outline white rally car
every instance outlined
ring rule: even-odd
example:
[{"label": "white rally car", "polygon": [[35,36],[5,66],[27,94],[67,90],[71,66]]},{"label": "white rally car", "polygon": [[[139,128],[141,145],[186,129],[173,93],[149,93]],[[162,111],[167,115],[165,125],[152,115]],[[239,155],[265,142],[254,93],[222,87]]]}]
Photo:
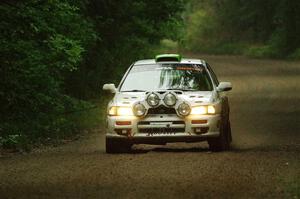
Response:
[{"label": "white rally car", "polygon": [[108,103],[107,114],[106,153],[115,153],[128,152],[133,144],[165,144],[171,142],[191,142],[208,141],[209,146],[211,151],[217,151],[228,150],[232,140],[229,116],[229,106],[228,99],[224,92],[232,89],[231,82],[219,82],[215,74],[207,62],[197,59],[183,59],[180,55],[174,54],[166,54],[164,55],[159,55],[154,59],[137,61],[130,66],[117,88],[112,84],[104,84],[103,89],[114,94],[113,99]]}]

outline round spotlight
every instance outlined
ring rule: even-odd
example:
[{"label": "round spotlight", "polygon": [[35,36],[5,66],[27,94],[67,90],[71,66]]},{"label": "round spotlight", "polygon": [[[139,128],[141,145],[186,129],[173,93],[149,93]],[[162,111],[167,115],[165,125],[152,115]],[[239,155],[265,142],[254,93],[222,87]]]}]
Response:
[{"label": "round spotlight", "polygon": [[164,99],[164,103],[168,106],[174,106],[176,104],[176,100],[177,100],[175,95],[171,93],[169,93],[165,95]]},{"label": "round spotlight", "polygon": [[133,107],[134,113],[135,115],[139,117],[142,116],[144,116],[146,112],[146,109],[144,105],[142,104],[137,104]]},{"label": "round spotlight", "polygon": [[148,95],[147,99],[147,103],[151,106],[157,106],[158,105],[160,100],[158,95],[154,93],[150,93],[152,94]]},{"label": "round spotlight", "polygon": [[189,105],[185,103],[183,103],[179,105],[177,110],[180,115],[185,116],[189,115],[191,111],[191,109]]}]

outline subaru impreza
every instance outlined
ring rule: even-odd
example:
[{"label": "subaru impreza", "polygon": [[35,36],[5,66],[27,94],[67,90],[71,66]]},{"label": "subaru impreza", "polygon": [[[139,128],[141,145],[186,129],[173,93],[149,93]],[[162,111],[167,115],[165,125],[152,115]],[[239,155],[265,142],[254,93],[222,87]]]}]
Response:
[{"label": "subaru impreza", "polygon": [[228,150],[232,141],[231,129],[229,115],[230,110],[228,97],[225,93],[233,88],[230,82],[219,82],[217,77],[208,63],[204,60],[183,58],[177,54],[165,54],[156,56],[155,59],[141,60],[134,63],[130,66],[121,81],[117,88],[114,84],[104,84],[103,89],[113,94],[114,96],[107,106],[106,129],[106,153],[116,153],[129,152],[133,144],[156,144],[160,145],[173,142],[194,142],[207,141],[211,151],[219,151]]}]

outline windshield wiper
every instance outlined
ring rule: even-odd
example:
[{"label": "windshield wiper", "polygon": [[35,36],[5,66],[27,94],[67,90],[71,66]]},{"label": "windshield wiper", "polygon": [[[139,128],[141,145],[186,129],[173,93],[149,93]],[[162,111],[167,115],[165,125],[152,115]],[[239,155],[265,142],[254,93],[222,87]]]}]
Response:
[{"label": "windshield wiper", "polygon": [[175,90],[182,91],[196,91],[198,90],[190,89],[174,89],[170,88],[165,90],[174,90],[177,91]]},{"label": "windshield wiper", "polygon": [[127,90],[125,91],[120,91],[123,92],[147,92],[144,90]]}]

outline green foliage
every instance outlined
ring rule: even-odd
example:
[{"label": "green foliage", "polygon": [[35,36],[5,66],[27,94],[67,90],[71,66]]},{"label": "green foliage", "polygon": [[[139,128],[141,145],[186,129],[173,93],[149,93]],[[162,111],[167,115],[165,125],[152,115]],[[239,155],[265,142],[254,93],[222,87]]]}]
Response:
[{"label": "green foliage", "polygon": [[187,15],[186,19],[187,25],[187,32],[184,47],[189,50],[207,53],[226,54],[244,54],[256,57],[261,57],[282,58],[287,57],[295,52],[300,46],[300,15],[299,11],[300,7],[300,1],[278,0],[279,1],[269,0],[264,1],[258,0],[241,1],[239,0],[224,0],[220,1],[200,0],[201,1],[191,0],[187,10]]},{"label": "green foliage", "polygon": [[246,55],[251,56],[249,57],[260,58],[266,58],[264,57],[272,58],[277,57],[278,53],[274,47],[268,45],[264,45],[262,46],[256,46],[250,47],[243,53]]},{"label": "green foliage", "polygon": [[169,53],[174,52],[174,53],[178,51],[178,42],[168,39],[164,39],[160,41],[159,50],[156,51],[158,51],[157,54]]},{"label": "green foliage", "polygon": [[1,65],[0,72],[1,83],[0,88],[0,101],[1,107],[0,122],[0,135],[5,139],[12,141],[11,136],[16,132],[30,140],[42,137],[59,137],[62,131],[72,130],[73,123],[67,120],[63,113],[71,109],[76,109],[77,107],[70,107],[70,101],[76,101],[63,93],[64,79],[66,75],[77,68],[84,54],[84,50],[93,39],[93,33],[92,25],[79,13],[77,8],[65,2],[56,0],[47,1],[26,1],[21,3],[9,4],[0,4],[0,12],[1,19],[6,19],[0,22],[0,31],[2,36],[0,40],[1,47],[0,52],[1,56],[0,61]]},{"label": "green foliage", "polygon": [[58,60],[56,64],[55,62],[56,67],[67,70],[72,71],[77,69],[77,63],[81,61],[82,56],[81,56],[84,51],[83,47],[80,45],[78,41],[70,39],[62,35],[58,34],[55,35],[50,37],[49,42],[49,46],[51,53],[51,55],[53,60]]},{"label": "green foliage", "polygon": [[[158,1],[138,0],[128,1],[106,0],[46,0],[4,1],[0,2],[0,30],[1,34],[0,43],[0,77],[1,81],[0,88],[0,135],[2,145],[6,147],[15,147],[22,143],[31,143],[41,139],[60,138],[70,136],[79,128],[98,123],[101,119],[95,116],[103,110],[91,109],[92,105],[81,100],[99,96],[102,84],[110,81],[117,83],[124,72],[132,61],[142,57],[149,56],[153,57],[153,49],[160,44],[161,39],[168,38],[177,40],[183,35],[181,14],[184,8],[183,0]],[[84,113],[85,109],[91,110]]]},{"label": "green foliage", "polygon": [[290,55],[289,58],[292,59],[296,60],[300,60],[300,48],[296,49],[298,50],[294,50],[296,51]]},{"label": "green foliage", "polygon": [[213,47],[211,46],[216,46],[219,41],[217,39],[216,30],[215,32],[216,27],[215,20],[203,9],[199,9],[192,13],[189,19],[189,20],[186,32],[187,32],[186,39],[187,49],[191,51],[201,51],[208,50]]},{"label": "green foliage", "polygon": [[88,4],[84,7],[85,14],[91,18],[94,24],[97,34],[100,39],[96,42],[93,48],[88,54],[81,67],[73,74],[68,78],[67,91],[78,98],[94,98],[99,96],[101,86],[105,83],[110,82],[117,84],[128,67],[132,62],[138,59],[147,57],[154,58],[153,48],[159,45],[162,39],[167,38],[177,40],[182,36],[183,25],[182,21],[181,14],[184,9],[184,5],[182,0],[173,0],[165,1],[133,0],[129,1],[107,0],[100,1],[96,0],[90,0]]},{"label": "green foliage", "polygon": [[31,146],[28,139],[24,136],[19,134],[12,134],[14,135],[10,135],[4,138],[2,137],[0,137],[0,147],[5,148],[3,149],[21,150],[30,151],[31,147]]},{"label": "green foliage", "polygon": [[101,127],[104,128],[106,124],[105,122],[107,110],[107,105],[109,101],[110,99],[111,101],[111,96],[107,96],[103,95],[99,99],[93,100],[92,101],[93,106],[88,105],[87,107],[68,115],[68,118],[76,123],[79,128],[80,129],[84,129],[97,128]]}]

